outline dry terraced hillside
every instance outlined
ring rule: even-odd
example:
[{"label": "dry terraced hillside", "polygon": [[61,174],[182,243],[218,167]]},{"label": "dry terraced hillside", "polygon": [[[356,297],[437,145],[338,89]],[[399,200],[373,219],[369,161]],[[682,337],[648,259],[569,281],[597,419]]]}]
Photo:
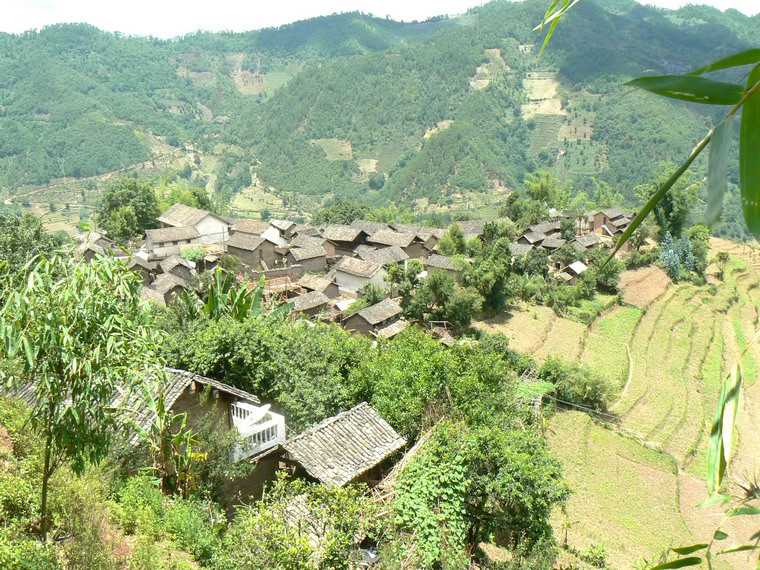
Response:
[{"label": "dry terraced hillside", "polygon": [[[550,355],[580,360],[616,383],[620,393],[609,413],[592,419],[585,411],[566,407],[553,416],[546,428],[550,444],[563,463],[574,492],[566,513],[555,514],[557,536],[564,536],[563,525],[572,523],[568,543],[582,551],[599,544],[606,548],[612,568],[635,568],[638,562],[651,559],[669,547],[690,544],[708,539],[719,523],[718,508],[697,508],[707,495],[704,480],[706,448],[720,382],[758,326],[758,303],[760,299],[760,254],[750,247],[713,239],[711,257],[722,249],[732,254],[724,282],[711,279],[714,285],[670,284],[656,267],[623,274],[623,299],[639,304],[613,304],[588,326],[570,318],[561,318],[545,307],[521,307],[508,317],[479,324],[483,329],[507,333],[514,348],[530,353],[540,362]],[[760,385],[757,381],[759,350],[755,347],[744,360],[745,384],[737,420],[738,442],[730,473],[746,481],[760,472],[760,427],[757,420],[760,410]],[[736,518],[723,528],[731,535],[725,547],[737,545],[758,529]],[[747,554],[733,554],[722,558],[722,568],[755,568]]]}]

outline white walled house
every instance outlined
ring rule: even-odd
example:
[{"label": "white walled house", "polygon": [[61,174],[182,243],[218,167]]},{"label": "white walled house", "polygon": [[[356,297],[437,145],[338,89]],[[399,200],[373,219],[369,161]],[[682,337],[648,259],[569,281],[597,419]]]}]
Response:
[{"label": "white walled house", "polygon": [[355,292],[359,291],[366,283],[371,282],[382,288],[386,287],[384,282],[385,271],[382,264],[366,261],[356,258],[342,257],[334,267],[335,275],[335,282],[340,289]]},{"label": "white walled house", "polygon": [[214,243],[222,243],[227,240],[232,225],[230,221],[216,214],[181,204],[174,204],[171,208],[159,216],[158,221],[165,227],[194,227],[199,236],[197,243],[209,244]]}]

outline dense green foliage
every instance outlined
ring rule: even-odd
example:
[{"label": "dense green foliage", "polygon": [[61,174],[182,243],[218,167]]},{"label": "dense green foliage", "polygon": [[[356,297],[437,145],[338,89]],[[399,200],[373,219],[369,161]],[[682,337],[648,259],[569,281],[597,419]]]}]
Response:
[{"label": "dense green foliage", "polygon": [[26,265],[28,261],[36,255],[48,256],[62,246],[65,241],[64,236],[51,234],[44,229],[42,223],[38,217],[28,213],[22,216],[15,214],[0,214],[0,258],[7,263],[7,270],[12,274],[16,273]]},{"label": "dense green foliage", "polygon": [[[747,47],[759,30],[755,19],[694,6],[665,13],[627,1],[612,5],[590,1],[568,15],[542,58],[518,48],[536,41],[530,30],[546,8],[541,0],[522,3],[490,3],[457,18],[405,24],[355,13],[312,19],[281,28],[236,34],[199,33],[168,41],[111,35],[85,25],[57,25],[18,36],[0,37],[0,71],[7,81],[0,87],[0,186],[11,190],[57,178],[80,177],[117,170],[147,159],[158,138],[186,155],[176,168],[180,176],[217,190],[212,203],[226,201],[257,178],[295,208],[315,211],[322,202],[345,197],[368,204],[389,201],[411,205],[415,199],[456,207],[460,194],[489,193],[500,184],[517,189],[528,172],[554,168],[563,178],[567,197],[593,196],[601,183],[633,204],[636,186],[650,182],[651,165],[684,156],[714,117],[702,107],[624,92],[620,83],[645,68],[655,73],[689,69],[714,59],[716,48],[727,53]],[[531,95],[525,81],[533,71],[557,77],[562,114],[538,114],[526,120],[522,107]],[[741,237],[746,230],[730,212],[738,212],[735,191],[730,191],[725,208],[728,222],[717,232]],[[591,41],[602,55],[591,65],[585,47]],[[469,83],[473,77],[488,78],[487,88],[475,89]],[[360,170],[360,162],[376,159],[376,172]],[[738,172],[731,171],[731,184],[738,183]]]},{"label": "dense green foliage", "polygon": [[124,177],[109,184],[103,193],[96,221],[99,228],[105,230],[110,238],[122,243],[127,241],[140,239],[146,229],[156,228],[160,225],[156,218],[161,214],[153,185],[149,181],[128,177]]}]

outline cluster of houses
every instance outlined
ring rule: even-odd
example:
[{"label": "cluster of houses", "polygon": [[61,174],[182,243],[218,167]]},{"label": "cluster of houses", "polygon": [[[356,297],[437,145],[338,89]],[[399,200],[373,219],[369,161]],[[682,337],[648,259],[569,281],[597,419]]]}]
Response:
[{"label": "cluster of houses", "polygon": [[[312,316],[338,323],[349,331],[388,339],[405,328],[401,307],[394,299],[388,299],[357,311],[351,308],[368,282],[385,289],[386,272],[391,265],[413,259],[421,260],[425,272],[440,271],[456,275],[453,259],[437,252],[437,245],[446,230],[414,225],[357,220],[348,225],[332,224],[319,227],[282,220],[234,219],[177,203],[158,217],[159,228],[147,230],[141,247],[132,254],[114,247],[105,236],[93,232],[77,247],[77,256],[84,257],[109,253],[129,256],[128,266],[143,277],[144,286],[142,295],[145,300],[165,306],[184,291],[195,288],[199,272],[215,268],[224,255],[236,256],[254,281],[260,276],[266,276],[266,296],[293,302],[293,314]],[[608,246],[625,231],[635,214],[617,208],[610,208],[597,212],[582,214],[570,211],[551,210],[552,220],[531,226],[512,245],[513,256],[525,255],[535,248],[543,249],[550,255],[569,243],[581,257],[591,249]],[[556,264],[551,268],[557,279],[571,284],[588,268],[582,261],[566,264]],[[458,221],[466,240],[483,236],[486,220]],[[574,220],[575,238],[568,240],[562,237],[563,219]]]}]

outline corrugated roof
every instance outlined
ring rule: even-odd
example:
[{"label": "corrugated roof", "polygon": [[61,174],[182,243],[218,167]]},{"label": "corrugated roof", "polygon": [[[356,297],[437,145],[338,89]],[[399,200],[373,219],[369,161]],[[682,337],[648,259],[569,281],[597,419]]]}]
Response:
[{"label": "corrugated roof", "polygon": [[365,401],[352,409],[325,420],[302,434],[283,443],[283,448],[313,477],[325,485],[343,486],[377,465],[390,455],[405,445],[406,441],[373,409]]},{"label": "corrugated roof", "polygon": [[357,314],[371,324],[374,325],[393,317],[402,313],[402,309],[398,303],[389,298],[386,298],[376,304],[361,310]]},{"label": "corrugated roof", "polygon": [[164,243],[168,242],[190,240],[199,237],[199,233],[194,226],[183,226],[181,227],[172,227],[146,230],[146,238],[155,243]]},{"label": "corrugated roof", "polygon": [[256,235],[261,235],[269,227],[269,223],[261,220],[249,219],[240,219],[235,221],[232,227],[232,231]]},{"label": "corrugated roof", "polygon": [[266,240],[262,237],[251,234],[243,233],[236,233],[228,237],[226,244],[228,247],[232,247],[243,250],[250,251],[254,251]]},{"label": "corrugated roof", "polygon": [[371,242],[390,246],[395,245],[401,247],[407,247],[415,240],[415,233],[403,233],[390,230],[380,230],[367,239]]},{"label": "corrugated roof", "polygon": [[357,258],[353,258],[344,256],[335,264],[334,269],[338,271],[361,277],[371,277],[383,268],[381,264],[362,260]]},{"label": "corrugated roof", "polygon": [[308,310],[325,305],[329,302],[329,298],[324,293],[315,290],[295,297],[288,301],[294,304],[293,310],[297,312]]}]

